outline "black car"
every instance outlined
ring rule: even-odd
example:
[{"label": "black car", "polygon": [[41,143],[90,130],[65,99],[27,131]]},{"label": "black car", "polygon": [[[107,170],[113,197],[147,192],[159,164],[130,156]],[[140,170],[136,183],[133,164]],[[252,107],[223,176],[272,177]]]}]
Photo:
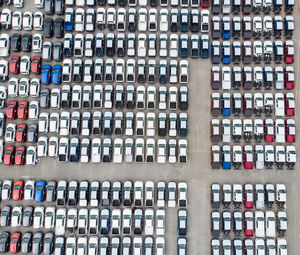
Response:
[{"label": "black car", "polygon": [[54,43],[53,48],[53,57],[54,61],[58,61],[56,62],[62,61],[63,53],[63,43],[59,41],[58,41]]},{"label": "black car", "polygon": [[49,18],[45,18],[44,21],[44,28],[43,33],[46,38],[50,38],[53,37],[53,19]]},{"label": "black car", "polygon": [[23,234],[21,244],[21,252],[24,254],[30,253],[32,249],[32,234],[31,232],[27,232]]},{"label": "black car", "polygon": [[173,32],[177,32],[178,30],[178,11],[175,9],[174,8],[171,12],[170,19],[170,30]]},{"label": "black car", "polygon": [[126,6],[127,4],[127,0],[118,0],[119,7],[120,6]]},{"label": "black car", "polygon": [[11,40],[11,50],[14,52],[20,52],[21,50],[21,46],[22,36],[19,34],[16,33],[12,35]]},{"label": "black car", "polygon": [[58,15],[63,15],[64,13],[64,0],[55,0],[55,4],[54,9],[55,7],[55,13]]},{"label": "black car", "polygon": [[99,6],[103,6],[106,5],[106,0],[99,0],[97,1]]},{"label": "black car", "polygon": [[0,253],[7,253],[9,251],[10,239],[10,233],[6,232],[2,232],[0,236]]},{"label": "black car", "polygon": [[62,38],[64,35],[64,20],[61,18],[57,18],[54,23],[54,36],[57,38]]},{"label": "black car", "polygon": [[45,0],[44,5],[44,9],[46,14],[51,15],[55,14],[54,13],[54,0]]},{"label": "black car", "polygon": [[200,28],[199,16],[199,12],[196,10],[192,10],[190,17],[191,21],[190,19],[190,26],[191,32],[195,33],[199,32]]},{"label": "black car", "polygon": [[111,34],[111,37],[109,33],[107,37],[106,50],[106,55],[112,57],[110,56],[114,56],[115,52],[115,38],[113,34]]},{"label": "black car", "polygon": [[35,124],[31,124],[28,129],[27,134],[27,141],[30,142],[36,143],[37,142],[38,134],[38,124],[34,123]]},{"label": "black car", "polygon": [[40,97],[40,107],[43,108],[49,108],[50,104],[50,90],[47,88],[45,88],[41,90]]},{"label": "black car", "polygon": [[21,44],[22,50],[25,52],[30,52],[32,48],[32,35],[30,34],[23,34]]},{"label": "black car", "polygon": [[156,0],[150,0],[150,6],[153,7],[154,7],[158,5],[158,1]]}]

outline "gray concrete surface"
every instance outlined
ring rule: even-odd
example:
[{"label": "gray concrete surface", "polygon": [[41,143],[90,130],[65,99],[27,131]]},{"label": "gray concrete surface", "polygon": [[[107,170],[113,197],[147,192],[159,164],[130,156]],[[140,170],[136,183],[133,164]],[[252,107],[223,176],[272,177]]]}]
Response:
[{"label": "gray concrete surface", "polygon": [[[40,164],[33,167],[26,166],[22,167],[10,167],[0,166],[1,179],[37,179],[42,178],[46,180],[56,179],[99,180],[146,180],[166,180],[187,181],[189,185],[189,201],[188,210],[189,214],[188,237],[188,255],[206,255],[210,254],[210,184],[214,182],[223,183],[243,183],[247,182],[256,183],[277,183],[282,182],[286,184],[288,195],[287,209],[288,219],[288,229],[287,234],[289,255],[298,255],[300,248],[299,214],[300,206],[298,194],[300,193],[300,176],[299,172],[300,152],[299,140],[300,136],[299,125],[299,118],[296,117],[297,131],[297,165],[295,171],[265,170],[261,171],[255,170],[232,170],[228,171],[220,170],[211,170],[210,165],[210,108],[210,61],[201,59],[195,60],[190,59],[190,94],[189,101],[190,105],[189,112],[189,127],[188,146],[189,156],[188,163],[183,165],[155,164],[116,164],[110,163],[90,164],[63,164],[51,159],[43,159]],[[167,209],[167,229],[166,233],[167,247],[166,255],[176,255],[176,230],[177,226],[176,209]],[[297,47],[295,60],[299,66],[295,66],[297,81],[296,96],[298,100],[299,75],[300,29],[295,34],[295,43]],[[299,16],[295,15],[296,23],[296,31],[300,21]],[[297,114],[300,110],[297,103]]]}]

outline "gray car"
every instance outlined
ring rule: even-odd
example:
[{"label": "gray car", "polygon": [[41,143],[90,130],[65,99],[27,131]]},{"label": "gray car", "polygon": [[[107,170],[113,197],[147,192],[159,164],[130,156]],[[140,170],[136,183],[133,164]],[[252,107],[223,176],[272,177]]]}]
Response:
[{"label": "gray car", "polygon": [[4,206],[1,211],[1,227],[6,227],[10,225],[11,215],[11,207],[9,206]]},{"label": "gray car", "polygon": [[56,185],[57,187],[56,181],[50,181],[47,183],[46,194],[46,201],[50,203],[55,201],[56,199]]},{"label": "gray car", "polygon": [[27,138],[28,142],[32,142],[35,143],[37,142],[38,132],[38,124],[35,123],[30,125],[29,126],[27,133]]},{"label": "gray car", "polygon": [[53,48],[53,57],[54,61],[60,62],[61,60],[62,62],[63,54],[63,43],[58,41],[54,43]]},{"label": "gray car", "polygon": [[52,232],[47,232],[44,237],[44,254],[47,255],[51,255],[54,250],[54,233]]},{"label": "gray car", "polygon": [[40,107],[43,108],[49,108],[50,104],[50,90],[47,88],[45,88],[41,90],[40,97]]},{"label": "gray car", "polygon": [[24,227],[28,227],[32,226],[33,220],[33,208],[32,206],[28,206],[27,208],[26,206],[23,212],[23,225]]},{"label": "gray car", "polygon": [[9,248],[10,234],[7,232],[2,232],[0,236],[0,253],[4,253],[8,252]]},{"label": "gray car", "polygon": [[24,254],[30,253],[32,249],[32,234],[31,232],[27,232],[23,234],[21,244],[21,252]]},{"label": "gray car", "polygon": [[32,253],[33,255],[37,255],[41,253],[42,252],[43,244],[43,236],[42,232],[36,232],[36,234],[35,232],[33,236]]}]

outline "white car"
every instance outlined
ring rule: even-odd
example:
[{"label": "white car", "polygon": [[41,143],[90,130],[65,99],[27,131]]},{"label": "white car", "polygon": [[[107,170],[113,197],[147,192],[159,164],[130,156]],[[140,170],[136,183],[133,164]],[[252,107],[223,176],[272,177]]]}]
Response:
[{"label": "white car", "polygon": [[6,127],[5,134],[5,142],[8,143],[13,143],[15,142],[16,134],[16,124],[14,123],[8,123]]},{"label": "white car", "polygon": [[264,238],[265,236],[265,216],[263,211],[258,210],[256,211],[255,212],[255,233],[256,237],[260,237]]},{"label": "white car", "polygon": [[255,192],[256,208],[259,209],[263,209],[265,205],[264,204],[265,199],[264,192],[264,186],[261,184],[256,184],[255,187]]},{"label": "white car", "polygon": [[161,236],[157,236],[156,239],[155,244],[156,242],[156,244],[155,248],[156,252],[155,254],[160,255],[164,255],[165,253],[165,238]]},{"label": "white car", "polygon": [[44,136],[40,136],[38,140],[37,151],[37,156],[40,157],[47,157],[48,151],[48,137]]},{"label": "white car", "polygon": [[39,132],[44,133],[48,133],[49,123],[49,113],[43,112],[42,112],[39,117],[39,124],[38,126]]},{"label": "white car", "polygon": [[143,192],[144,186],[142,181],[135,181],[134,184],[134,205],[137,206],[142,206],[143,204]]},{"label": "white car", "polygon": [[174,182],[169,182],[168,185],[168,207],[172,207],[172,208],[176,206],[176,183]]},{"label": "white car", "polygon": [[165,210],[163,209],[158,209],[156,212],[156,234],[159,235],[163,236],[165,233]]},{"label": "white car", "polygon": [[178,185],[178,206],[181,207],[187,207],[187,183],[185,182],[179,182]]},{"label": "white car", "polygon": [[58,235],[63,235],[65,234],[66,218],[66,209],[64,208],[58,208],[56,214],[55,230],[55,234]]},{"label": "white car", "polygon": [[161,9],[160,12],[160,31],[163,32],[167,32],[168,30],[168,10],[166,9]]},{"label": "white car", "polygon": [[153,235],[154,227],[154,210],[149,208],[145,210],[145,235]]},{"label": "white car", "polygon": [[44,225],[45,229],[53,229],[55,225],[56,210],[54,206],[48,206],[47,208],[46,206],[45,213],[45,220]]},{"label": "white car", "polygon": [[59,131],[59,126],[60,120],[59,122],[60,116],[58,112],[52,112],[50,116],[49,125],[49,131],[52,133],[58,133]]},{"label": "white car", "polygon": [[179,66],[180,66],[179,73],[179,81],[180,83],[184,83],[184,84],[189,82],[189,75],[188,71],[189,65],[187,60],[181,60]]},{"label": "white car", "polygon": [[84,9],[80,8],[78,8],[76,9],[75,18],[75,31],[78,32],[82,32],[84,31],[85,23],[85,13]]},{"label": "white car", "polygon": [[275,96],[275,103],[274,101],[275,107],[275,115],[278,116],[285,116],[285,106],[284,97],[283,93],[276,93]]},{"label": "white car", "polygon": [[26,11],[25,13],[24,11],[23,20],[23,29],[26,30],[30,30],[28,31],[32,30],[33,22],[33,16],[32,12],[28,11]]},{"label": "white car", "polygon": [[77,212],[78,214],[77,208],[69,208],[67,214],[66,227],[68,231],[73,232],[77,227],[77,220],[78,222],[77,216]]},{"label": "white car", "polygon": [[14,227],[20,227],[22,222],[22,206],[14,206],[12,210],[11,219],[11,226]]},{"label": "white car", "polygon": [[270,237],[275,238],[276,234],[275,216],[275,213],[272,211],[269,210],[265,212],[266,229],[266,237]]},{"label": "white car", "polygon": [[167,139],[158,139],[157,144],[157,162],[160,163],[165,163],[166,161],[167,150],[166,145],[167,147],[166,140]]},{"label": "white car", "polygon": [[172,58],[177,58],[178,56],[178,35],[176,34],[172,34],[170,35],[170,39],[169,56]]},{"label": "white car", "polygon": [[24,4],[24,0],[14,0],[14,6],[17,8],[23,8]]},{"label": "white car", "polygon": [[151,9],[150,8],[149,13],[148,28],[150,32],[155,32],[157,29],[157,10],[155,9]]},{"label": "white car", "polygon": [[145,57],[146,55],[146,47],[147,49],[146,44],[147,40],[146,40],[147,38],[145,34],[142,33],[138,35],[138,56],[141,57]]},{"label": "white car", "polygon": [[3,9],[1,15],[1,21],[0,19],[2,27],[2,28],[6,30],[11,28],[12,20],[12,11],[9,9]]},{"label": "white car", "polygon": [[17,78],[11,78],[8,83],[8,84],[7,88],[8,86],[7,92],[9,97],[16,97],[18,96],[19,84],[19,79]]},{"label": "white car", "polygon": [[65,136],[69,134],[70,130],[70,112],[67,112],[65,111],[61,113],[60,122],[60,135]]},{"label": "white car", "polygon": [[35,181],[33,180],[28,180],[25,182],[24,189],[24,200],[33,200],[34,196]]},{"label": "white car", "polygon": [[136,135],[139,136],[143,136],[145,132],[145,114],[142,112],[138,112],[136,115]]},{"label": "white car", "polygon": [[37,150],[36,146],[30,146],[27,148],[26,157],[26,165],[35,165],[37,162],[36,158],[37,156]]},{"label": "white car", "polygon": [[138,23],[138,30],[141,32],[145,32],[147,29],[147,10],[145,8],[141,8],[140,10],[139,8]]},{"label": "white car", "polygon": [[40,53],[38,52],[42,52],[43,40],[43,38],[41,34],[35,34],[33,35],[32,44],[32,48],[33,52]]},{"label": "white car", "polygon": [[34,208],[33,219],[33,227],[34,229],[38,229],[43,228],[44,222],[44,206],[37,206]]},{"label": "white car", "polygon": [[168,53],[168,38],[167,34],[160,34],[159,41],[159,56],[162,57],[167,57]]},{"label": "white car", "polygon": [[93,138],[92,140],[91,157],[91,162],[94,163],[99,163],[101,160],[101,139],[99,138]]},{"label": "white car", "polygon": [[123,209],[122,220],[122,224],[123,234],[129,234],[129,236],[131,232],[132,216],[132,212],[130,208],[125,208]]},{"label": "white car", "polygon": [[39,97],[40,91],[40,80],[37,78],[33,78],[32,80],[31,78],[29,93],[31,97]]},{"label": "white car", "polygon": [[33,25],[34,29],[39,31],[43,30],[43,28],[44,14],[41,12],[35,12],[34,14]]},{"label": "white car", "polygon": [[149,113],[147,113],[147,132],[146,130],[147,136],[149,136],[153,137],[155,134],[155,113],[151,112]]},{"label": "white car", "polygon": [[29,119],[32,120],[37,120],[39,115],[39,102],[37,101],[31,101],[29,105],[28,116]]},{"label": "white car", "polygon": [[114,163],[122,163],[123,159],[123,139],[119,138],[116,138],[114,141],[114,150],[113,154],[114,152],[113,159]]},{"label": "white car", "polygon": [[58,153],[58,137],[53,136],[49,138],[48,156],[50,157],[52,157],[56,158]]},{"label": "white car", "polygon": [[[0,36],[0,57],[8,57],[10,53],[10,36],[8,34],[4,33],[3,32]],[[4,60],[1,60],[0,64],[1,62],[1,65]],[[3,16],[3,11],[2,14]]]},{"label": "white car", "polygon": [[187,161],[187,140],[185,139],[180,139],[178,143],[178,162],[182,163],[186,163]]},{"label": "white car", "polygon": [[112,210],[111,219],[111,224],[112,234],[120,234],[121,222],[121,210],[119,209],[114,209]]},{"label": "white car", "polygon": [[22,28],[22,22],[23,18],[22,17],[22,12],[20,11],[15,11],[12,16],[12,28],[15,30],[21,30]]}]

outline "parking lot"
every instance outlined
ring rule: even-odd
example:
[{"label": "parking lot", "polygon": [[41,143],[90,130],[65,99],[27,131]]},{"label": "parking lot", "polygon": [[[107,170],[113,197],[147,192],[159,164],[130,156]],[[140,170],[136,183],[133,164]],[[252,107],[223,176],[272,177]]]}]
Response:
[{"label": "parking lot", "polygon": [[[210,60],[199,59],[189,59],[189,65],[190,81],[188,85],[190,91],[189,102],[189,111],[188,162],[185,164],[140,164],[136,163],[126,164],[93,164],[69,163],[65,164],[49,158],[45,159],[35,166],[13,166],[9,167],[1,166],[1,179],[32,179],[59,180],[64,179],[69,180],[108,180],[112,181],[137,180],[166,180],[185,181],[189,184],[188,203],[188,254],[203,254],[208,255],[210,251],[210,183],[276,183],[281,182],[286,184],[288,195],[287,207],[288,225],[287,237],[289,254],[296,255],[300,248],[300,234],[298,230],[300,205],[298,201],[298,195],[300,191],[299,158],[298,152],[297,164],[294,171],[266,170],[261,171],[257,170],[233,170],[229,171],[219,170],[211,170],[210,159],[210,122],[211,118],[210,111],[210,98],[211,94],[210,83]],[[166,241],[166,254],[172,255],[176,254],[176,246],[177,210],[168,207],[167,211]],[[299,84],[298,74],[299,70],[299,51],[300,30],[296,29],[294,34],[296,71],[296,83],[295,98],[299,100],[298,90]],[[294,15],[296,23],[295,28],[300,22],[300,16]],[[300,122],[296,115],[295,121],[297,128]],[[31,8],[26,3],[24,10]],[[299,143],[295,145],[298,151],[300,150]],[[296,136],[300,136],[299,127]],[[296,111],[300,111],[298,103]],[[295,7],[294,13],[298,12]]]}]

